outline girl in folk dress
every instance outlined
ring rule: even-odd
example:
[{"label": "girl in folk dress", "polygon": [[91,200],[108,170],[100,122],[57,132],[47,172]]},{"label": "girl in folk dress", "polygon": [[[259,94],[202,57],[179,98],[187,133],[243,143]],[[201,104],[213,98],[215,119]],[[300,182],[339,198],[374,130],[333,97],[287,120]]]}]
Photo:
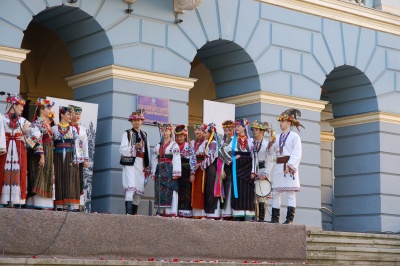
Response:
[{"label": "girl in folk dress", "polygon": [[253,146],[253,140],[248,137],[247,130],[249,123],[247,119],[238,119],[235,123],[235,135],[221,147],[220,151],[221,157],[226,164],[232,165],[232,192],[231,203],[234,219],[238,221],[244,221],[246,216],[250,217],[251,220],[255,216],[254,205],[254,181],[255,173],[253,153],[252,154]]},{"label": "girl in folk dress", "polygon": [[[27,192],[27,156],[25,144],[26,142],[30,148],[33,148],[40,143],[40,131],[36,128],[31,126],[30,122],[21,116],[26,101],[19,95],[11,95],[7,97],[6,115],[2,115],[2,123],[0,126],[0,139],[4,141],[5,136],[7,153],[0,155],[0,178],[1,182],[0,191],[0,205],[6,205],[19,204],[21,205],[26,204]],[[4,146],[4,142],[0,147]]]},{"label": "girl in folk dress", "polygon": [[30,154],[30,163],[29,161],[30,169],[29,173],[30,179],[30,192],[33,196],[29,198],[29,204],[32,204],[34,208],[41,209],[53,209],[54,205],[53,201],[54,167],[53,157],[52,128],[47,122],[47,120],[51,112],[51,108],[54,106],[54,102],[39,97],[36,104],[36,109],[32,124],[39,129],[41,134],[40,138],[42,144],[35,147],[34,152]]},{"label": "girl in folk dress", "polygon": [[172,124],[161,124],[160,128],[162,132],[163,140],[162,142],[156,145],[152,154],[152,179],[155,180],[155,208],[160,208],[161,215],[170,216],[176,216],[178,213],[178,183],[177,179],[181,177],[181,162],[179,145],[171,139],[172,132],[174,128]]},{"label": "girl in folk dress", "polygon": [[220,202],[219,198],[222,194],[222,181],[218,175],[217,170],[218,146],[216,129],[216,125],[213,123],[204,126],[204,135],[207,141],[205,152],[205,157],[201,165],[201,169],[205,172],[204,177],[204,187],[205,207],[205,211],[208,218],[219,219],[221,214],[220,209]]},{"label": "girl in folk dress", "polygon": [[202,190],[202,185],[203,171],[200,166],[204,158],[205,145],[207,142],[204,137],[204,125],[194,124],[194,131],[196,139],[191,141],[190,145],[193,147],[197,160],[197,164],[194,183],[193,181],[192,186],[192,197],[191,195],[192,212],[193,218],[202,218],[206,217],[204,209],[204,194]]},{"label": "girl in folk dress", "polygon": [[[221,205],[221,218],[224,219],[229,220],[232,218],[231,197],[231,192],[232,170],[232,166],[224,163],[222,159],[218,157],[218,162],[221,166],[218,165],[218,171],[223,172],[224,177],[223,181],[224,191],[224,197],[225,195],[224,201]],[[222,126],[224,131],[224,135],[221,141],[221,146],[234,135],[234,130],[235,122],[232,120],[227,120],[222,123]]]},{"label": "girl in folk dress", "polygon": [[76,158],[75,145],[78,141],[79,135],[74,126],[70,126],[72,109],[68,107],[60,106],[59,109],[59,115],[60,121],[57,126],[53,126],[54,158],[55,184],[56,194],[55,206],[57,210],[70,210],[78,212],[80,208],[80,197],[82,189],[79,174],[79,169]]},{"label": "girl in folk dress", "polygon": [[178,206],[179,216],[184,217],[192,217],[191,197],[192,189],[192,184],[195,178],[195,174],[196,170],[197,162],[193,147],[187,142],[188,130],[186,125],[178,125],[175,129],[175,139],[180,149],[182,172],[182,177],[178,181],[179,190],[178,195],[179,195]]}]

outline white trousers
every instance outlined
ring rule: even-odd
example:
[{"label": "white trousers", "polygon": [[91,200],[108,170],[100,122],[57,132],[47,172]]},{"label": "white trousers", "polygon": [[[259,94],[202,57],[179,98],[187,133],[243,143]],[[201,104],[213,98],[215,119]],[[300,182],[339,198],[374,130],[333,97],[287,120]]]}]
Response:
[{"label": "white trousers", "polygon": [[133,201],[131,202],[135,205],[139,205],[141,197],[141,195],[136,193],[133,191],[126,191],[125,196],[125,201]]},{"label": "white trousers", "polygon": [[[276,209],[280,209],[281,205],[281,191],[272,191],[272,207]],[[296,207],[296,196],[295,191],[286,191],[288,198],[288,202],[287,206],[294,207]]]}]

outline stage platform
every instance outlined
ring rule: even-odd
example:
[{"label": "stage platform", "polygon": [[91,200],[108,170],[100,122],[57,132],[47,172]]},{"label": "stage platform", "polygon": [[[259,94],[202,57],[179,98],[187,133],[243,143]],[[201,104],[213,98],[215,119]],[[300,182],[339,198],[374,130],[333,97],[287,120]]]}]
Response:
[{"label": "stage platform", "polygon": [[250,222],[238,222],[143,216],[63,212],[1,208],[0,213],[0,247],[4,253],[3,258],[33,258],[44,259],[48,258],[69,259],[106,260],[118,260],[123,258],[125,263],[135,261],[140,264],[148,261],[161,262],[198,262],[241,263],[302,263],[306,261],[306,228],[302,225],[287,225]]}]

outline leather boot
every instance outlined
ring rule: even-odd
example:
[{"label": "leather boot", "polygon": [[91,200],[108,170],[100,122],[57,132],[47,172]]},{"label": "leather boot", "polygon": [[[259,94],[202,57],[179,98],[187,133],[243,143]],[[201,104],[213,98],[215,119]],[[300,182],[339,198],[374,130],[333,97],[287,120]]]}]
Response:
[{"label": "leather boot", "polygon": [[286,221],[282,224],[292,224],[294,219],[295,211],[295,207],[292,207],[288,206],[287,208],[287,212]]},{"label": "leather boot", "polygon": [[272,208],[272,215],[270,223],[279,223],[280,215],[280,209],[274,208]]},{"label": "leather boot", "polygon": [[135,215],[137,214],[138,209],[138,205],[132,204],[132,208],[133,210],[132,214]]},{"label": "leather boot", "polygon": [[133,215],[133,210],[132,201],[125,201],[126,214],[129,215]]},{"label": "leather boot", "polygon": [[265,203],[258,203],[259,213],[259,220],[257,221],[261,222],[264,222],[265,216]]}]

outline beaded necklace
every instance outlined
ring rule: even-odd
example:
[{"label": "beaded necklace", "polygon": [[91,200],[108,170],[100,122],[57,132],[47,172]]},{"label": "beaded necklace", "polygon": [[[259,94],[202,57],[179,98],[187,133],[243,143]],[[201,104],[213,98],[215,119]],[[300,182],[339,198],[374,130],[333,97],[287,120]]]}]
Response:
[{"label": "beaded necklace", "polygon": [[279,152],[282,156],[283,150],[283,146],[284,148],[287,139],[290,133],[290,131],[286,132],[288,133],[283,133],[280,135],[279,142]]},{"label": "beaded necklace", "polygon": [[68,124],[64,124],[58,123],[58,130],[59,132],[62,136],[63,137],[68,133],[70,129],[70,125]]},{"label": "beaded necklace", "polygon": [[240,148],[241,151],[246,150],[248,141],[247,138],[246,134],[245,136],[242,136],[238,135],[238,141]]}]

